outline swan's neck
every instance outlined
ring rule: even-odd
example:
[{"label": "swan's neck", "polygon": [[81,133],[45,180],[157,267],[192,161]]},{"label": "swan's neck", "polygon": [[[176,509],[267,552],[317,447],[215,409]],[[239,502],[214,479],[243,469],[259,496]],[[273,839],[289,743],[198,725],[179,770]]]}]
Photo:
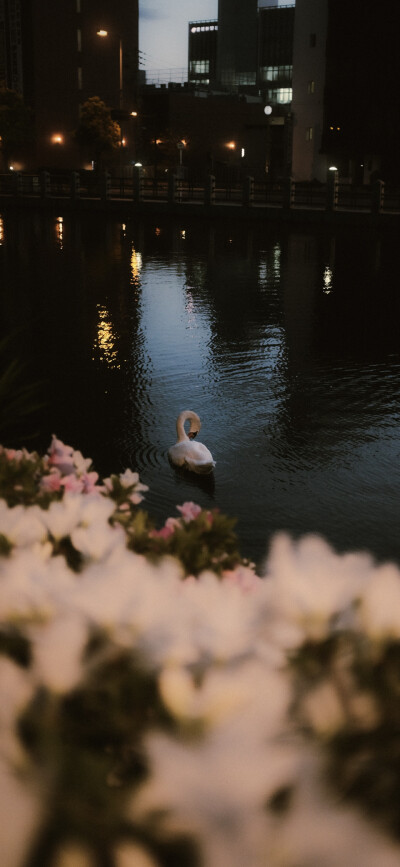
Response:
[{"label": "swan's neck", "polygon": [[190,420],[190,430],[199,431],[201,426],[200,420],[199,416],[195,413],[191,411],[184,411],[178,416],[176,424],[177,435],[178,437],[178,442],[190,441],[185,431],[184,425],[186,420]]}]

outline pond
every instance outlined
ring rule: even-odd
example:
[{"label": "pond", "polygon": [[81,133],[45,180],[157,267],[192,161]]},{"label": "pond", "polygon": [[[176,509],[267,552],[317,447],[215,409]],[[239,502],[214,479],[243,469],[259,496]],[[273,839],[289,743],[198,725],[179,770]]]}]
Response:
[{"label": "pond", "polygon": [[[400,560],[399,508],[400,386],[398,255],[395,233],[262,223],[138,218],[125,214],[123,218],[101,214],[63,215],[7,212],[0,219],[1,334],[13,333],[18,357],[27,363],[28,379],[40,382],[47,406],[19,432],[29,448],[46,449],[53,433],[91,458],[102,476],[131,467],[150,488],[144,504],[159,526],[186,499],[237,517],[241,551],[259,564],[275,531],[285,530],[296,537],[309,532],[321,534],[339,550],[369,549],[377,558]],[[200,477],[175,471],[168,462],[167,450],[175,440],[175,419],[182,409],[195,409],[203,421],[199,439],[209,447],[217,464],[212,476]]]}]

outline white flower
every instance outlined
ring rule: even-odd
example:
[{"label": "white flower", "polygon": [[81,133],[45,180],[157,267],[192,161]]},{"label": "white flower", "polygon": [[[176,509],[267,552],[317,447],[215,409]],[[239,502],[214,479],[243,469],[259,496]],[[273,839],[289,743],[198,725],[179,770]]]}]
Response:
[{"label": "white flower", "polygon": [[16,549],[9,558],[0,558],[0,618],[9,622],[25,620],[42,620],[52,616],[54,612],[63,601],[73,585],[75,577],[66,565],[64,558],[60,557],[53,557],[45,559],[35,550]]},{"label": "white flower", "polygon": [[16,718],[32,697],[33,689],[32,682],[27,672],[11,660],[2,656],[0,658],[0,693],[1,697],[0,708],[0,729],[11,727],[15,724]]},{"label": "white flower", "polygon": [[[141,846],[132,843],[125,842],[117,844],[114,850],[115,863],[116,867],[158,867],[159,862],[154,861],[148,852]],[[71,867],[77,867],[74,863]]]},{"label": "white flower", "polygon": [[362,593],[357,613],[359,623],[368,636],[374,640],[380,641],[390,639],[398,640],[400,636],[400,571],[394,564],[387,564],[375,570],[370,581]]},{"label": "white flower", "polygon": [[28,547],[36,543],[45,541],[47,536],[46,527],[42,519],[42,511],[39,507],[35,505],[27,507],[20,505],[9,508],[4,500],[0,500],[0,532],[14,545],[18,547]]},{"label": "white flower", "polygon": [[269,670],[263,665],[254,661],[247,661],[226,667],[210,668],[202,680],[201,685],[195,685],[188,671],[182,668],[168,667],[160,673],[160,691],[163,699],[170,711],[178,717],[189,720],[194,719],[201,720],[214,729],[233,724],[251,734],[253,738],[263,740],[278,730],[282,731],[286,726],[286,719],[290,698],[288,680],[280,674]]},{"label": "white flower", "polygon": [[300,771],[290,810],[273,825],[273,834],[265,841],[268,858],[268,867],[297,867],[302,864],[311,867],[373,867],[397,867],[400,862],[400,846],[371,822],[370,818],[353,808],[344,805],[341,799],[333,798],[323,784],[321,768],[316,755],[304,748]]},{"label": "white flower", "polygon": [[52,502],[47,510],[43,510],[43,520],[48,529],[49,533],[57,540],[70,536],[71,532],[79,525],[83,498],[79,493],[66,493],[61,501],[56,501]]},{"label": "white flower", "polygon": [[33,660],[32,675],[38,684],[58,693],[64,693],[74,688],[82,678],[84,670],[83,661],[83,654],[88,638],[88,627],[83,618],[75,615],[61,613],[51,622],[31,629],[30,634],[33,639]]},{"label": "white flower", "polygon": [[16,775],[12,768],[0,757],[0,802],[2,806],[2,817],[0,833],[0,847],[1,867],[23,867],[27,862],[27,856],[42,819],[43,811],[39,793],[32,788]]},{"label": "white flower", "polygon": [[84,458],[80,451],[74,450],[73,453],[73,462],[76,469],[79,474],[86,473],[89,469],[92,463],[91,458]]},{"label": "white flower", "polygon": [[78,527],[71,532],[71,540],[74,547],[86,557],[96,560],[101,560],[108,555],[113,548],[125,544],[125,535],[123,529],[119,526],[114,527],[102,521],[97,521],[88,526],[82,526]]},{"label": "white flower", "polygon": [[337,691],[331,682],[323,682],[314,689],[307,693],[301,704],[301,708],[302,716],[315,732],[323,737],[331,737],[341,729],[346,723],[346,715]]},{"label": "white flower", "polygon": [[29,673],[18,666],[10,659],[0,657],[0,754],[7,757],[8,761],[15,767],[23,766],[25,755],[20,741],[17,734],[16,724],[19,716],[31,699],[33,694],[33,686]]},{"label": "white flower", "polygon": [[294,543],[287,535],[281,534],[275,538],[267,565],[267,580],[275,622],[274,627],[279,641],[279,625],[282,625],[281,637],[291,643],[299,643],[305,638],[316,640],[323,639],[329,633],[334,619],[355,603],[369,581],[373,568],[372,560],[368,555],[358,554],[337,555],[323,539],[311,536]]}]

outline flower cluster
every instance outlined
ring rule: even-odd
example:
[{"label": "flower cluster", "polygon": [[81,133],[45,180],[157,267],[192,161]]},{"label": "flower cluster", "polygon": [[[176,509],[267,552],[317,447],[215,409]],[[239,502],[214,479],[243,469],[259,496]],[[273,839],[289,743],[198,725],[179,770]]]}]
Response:
[{"label": "flower cluster", "polygon": [[261,576],[240,558],[230,519],[187,502],[158,530],[139,506],[146,488],[130,470],[101,481],[83,456],[54,438],[46,456],[0,449],[0,798],[6,813],[0,828],[1,867],[322,867],[376,867],[397,867],[399,862],[400,772],[400,571],[393,565],[377,566],[369,556],[357,554],[337,555],[325,542],[312,536],[295,543],[283,534],[275,539]]}]

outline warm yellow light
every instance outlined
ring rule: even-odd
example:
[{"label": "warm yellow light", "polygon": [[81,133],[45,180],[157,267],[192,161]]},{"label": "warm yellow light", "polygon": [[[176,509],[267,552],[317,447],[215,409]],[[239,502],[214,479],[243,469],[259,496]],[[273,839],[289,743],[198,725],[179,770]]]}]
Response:
[{"label": "warm yellow light", "polygon": [[183,146],[186,147],[187,145],[187,140],[183,139],[181,140],[181,144],[185,145]]},{"label": "warm yellow light", "polygon": [[137,117],[138,115],[139,114],[135,111],[133,111],[130,113],[132,117]]},{"label": "warm yellow light", "polygon": [[97,35],[100,37],[107,37],[108,35],[108,31],[103,29],[101,29],[97,31]]},{"label": "warm yellow light", "polygon": [[124,147],[125,147],[127,142],[125,138],[122,138],[121,142],[121,146]]},{"label": "warm yellow light", "polygon": [[53,144],[62,144],[64,140],[64,139],[63,135],[59,133],[56,133],[52,135],[51,140]]},{"label": "warm yellow light", "polygon": [[233,150],[236,148],[236,143],[233,141],[229,141],[226,146],[230,149]]},{"label": "warm yellow light", "polygon": [[155,141],[156,145],[162,144],[162,140],[160,139],[156,139]]}]

